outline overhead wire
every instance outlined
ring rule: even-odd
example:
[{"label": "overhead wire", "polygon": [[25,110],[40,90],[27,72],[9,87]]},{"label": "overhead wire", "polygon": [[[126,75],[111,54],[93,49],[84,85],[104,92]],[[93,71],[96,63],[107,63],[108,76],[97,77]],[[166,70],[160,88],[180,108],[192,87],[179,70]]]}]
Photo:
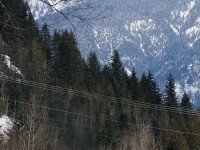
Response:
[{"label": "overhead wire", "polygon": [[[141,107],[158,110],[163,110],[172,112],[187,113],[194,115],[196,115],[197,113],[196,111],[186,110],[170,107],[165,107],[153,104],[146,103],[140,102],[134,102],[127,99],[124,99],[113,97],[101,95],[76,90],[68,89],[63,88],[49,85],[46,85],[42,83],[37,83],[35,82],[22,79],[19,79],[19,81],[16,81],[16,79],[13,80],[8,78],[7,82],[8,81],[18,83],[25,85],[32,86],[45,89],[54,91],[59,92],[64,92],[62,93],[69,92],[73,92],[73,93],[78,95],[79,96],[84,96],[88,98],[94,98],[99,100],[99,99],[105,102],[105,101],[107,102],[122,103],[128,105],[132,105],[136,106]],[[66,113],[72,113],[76,114],[73,112],[69,112],[57,109],[55,109],[43,106],[43,108],[47,109],[51,109],[56,111],[60,111]],[[33,104],[27,103],[22,103],[27,105],[31,105]],[[17,103],[21,103],[23,102],[16,101]],[[41,107],[40,105],[34,105],[36,107],[40,106]],[[9,101],[12,101],[10,100],[6,99]],[[200,113],[198,113],[199,116],[200,114]],[[92,117],[94,116],[89,116]],[[125,122],[120,122],[123,123]],[[6,80],[5,78],[4,80]],[[78,115],[80,115],[79,113]],[[108,100],[110,101],[107,101]]]},{"label": "overhead wire", "polygon": [[[106,121],[106,120],[109,121],[117,123],[121,123],[130,125],[137,126],[146,127],[154,129],[162,130],[164,131],[177,133],[184,134],[199,136],[200,136],[199,134],[185,132],[172,130],[160,128],[153,127],[151,126],[147,126],[136,124],[129,123],[125,122],[121,122],[116,120],[103,119]],[[63,112],[65,113],[69,113],[77,115],[83,116],[87,117],[86,116],[94,119],[95,117],[93,116],[85,115],[78,113],[66,111],[58,109],[47,107],[39,105],[34,105],[35,106],[33,107],[38,107],[47,109],[51,109],[57,111]],[[38,87],[38,85],[40,89],[42,87],[40,86],[45,87],[44,84],[30,81],[26,81],[25,83],[26,83],[25,85],[29,84],[27,85],[31,86],[34,85],[35,88],[35,86]],[[9,101],[14,101],[18,103],[29,105],[33,105],[33,104],[29,103],[21,102],[14,100],[3,99]],[[13,80],[18,82],[16,83],[21,83],[22,81],[22,79],[17,79]],[[63,89],[65,93],[67,91],[70,89],[61,88],[60,86],[60,90],[61,89],[63,93]],[[10,79],[9,79],[9,81],[14,81]],[[34,83],[38,83],[36,84],[32,84]],[[60,92],[61,92],[61,91],[57,90]],[[51,85],[50,87],[52,88]],[[53,87],[55,88],[54,85]],[[47,84],[46,86],[48,86]],[[70,90],[71,92],[71,89]]]},{"label": "overhead wire", "polygon": [[[43,126],[50,128],[51,129],[56,129],[69,132],[73,132],[78,133],[90,135],[95,135],[99,137],[102,137],[112,139],[116,141],[122,141],[122,137],[116,137],[119,135],[115,134],[114,136],[103,135],[99,133],[96,133],[93,129],[89,129],[88,131],[88,128],[86,133],[86,131],[74,129],[73,131],[73,129],[69,129],[65,128],[52,126],[46,125]],[[131,139],[132,142],[136,142],[138,143],[152,145],[153,147],[158,146],[166,147],[171,148],[176,148],[173,146],[165,145],[160,143],[158,144],[152,144],[151,142],[147,142],[135,139]],[[132,134],[131,134],[128,132],[119,131],[119,132],[123,132],[125,136],[126,137],[130,135],[134,135]],[[27,129],[21,129],[24,131],[29,132]],[[96,127],[94,126],[87,126],[90,128]],[[77,125],[84,126],[86,125],[80,124]],[[175,141],[176,140],[170,139],[167,140]],[[103,129],[108,129],[106,128],[100,128]],[[20,122],[22,121],[18,120],[16,120]],[[116,130],[111,130],[114,131],[118,131]],[[13,119],[15,118],[10,118]],[[129,139],[130,141],[130,136]],[[159,138],[161,138],[160,136]],[[177,146],[176,147],[177,149]]]},{"label": "overhead wire", "polygon": [[[96,122],[96,126],[93,122],[92,125],[88,125],[80,123],[72,122],[57,120],[50,118],[46,117],[48,118],[44,117],[39,117],[39,119],[43,119],[50,120],[53,122],[59,122],[69,124],[80,126],[82,126],[90,128],[96,128],[94,129],[99,131],[96,131],[96,132],[104,130],[105,131],[111,131],[123,133],[123,134],[128,135],[134,136],[136,134],[135,131],[131,131],[134,129],[126,129],[126,131],[119,130],[108,128],[103,127],[99,126],[99,123],[98,126]],[[159,136],[155,136],[154,134],[153,138],[158,139],[163,139],[171,141],[181,142],[182,140],[173,139]],[[186,141],[189,143],[195,144],[199,144],[196,142],[190,141]],[[16,120],[20,121],[19,119]],[[62,128],[65,129],[67,128]],[[12,119],[14,119],[13,117]]]},{"label": "overhead wire", "polygon": [[[175,133],[183,134],[184,136],[184,134],[196,136],[200,136],[200,134],[196,133],[184,132],[185,131],[175,130],[170,129],[157,127],[153,126],[143,125],[135,123],[127,122],[120,121],[118,120],[110,119],[102,118],[104,119],[100,118],[105,121],[109,121],[113,123],[118,123],[125,124],[130,126],[134,126],[147,128],[159,130],[164,131]],[[14,100],[5,99],[3,100],[12,101],[18,103],[32,106],[41,108],[51,110],[53,110],[66,113],[73,114],[86,117],[94,119],[96,119],[99,117],[96,117],[84,114],[73,112],[69,112],[71,111],[57,109],[49,107],[39,105],[23,102],[18,101]]]},{"label": "overhead wire", "polygon": [[195,110],[184,109],[175,107],[171,107],[155,104],[154,104],[143,102],[136,101],[127,99],[114,97],[96,94],[78,90],[65,88],[57,86],[54,86],[42,83],[31,81],[23,79],[16,78],[8,76],[0,76],[0,79],[15,83],[23,85],[44,89],[51,91],[63,93],[69,93],[74,94],[77,96],[83,96],[87,98],[95,99],[99,101],[101,100],[102,101],[112,103],[118,103],[140,107],[152,109],[156,110],[167,111],[176,113],[187,114],[196,116],[200,116],[200,112],[199,112]]}]

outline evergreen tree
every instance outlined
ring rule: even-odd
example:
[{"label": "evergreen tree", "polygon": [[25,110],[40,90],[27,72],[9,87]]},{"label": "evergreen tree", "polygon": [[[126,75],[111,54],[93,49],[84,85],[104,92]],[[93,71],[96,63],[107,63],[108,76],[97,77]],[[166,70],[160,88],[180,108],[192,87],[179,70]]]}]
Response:
[{"label": "evergreen tree", "polygon": [[42,28],[40,32],[40,39],[41,47],[47,58],[47,61],[48,59],[51,63],[52,59],[52,54],[51,43],[51,39],[48,27],[46,23],[45,23]]},{"label": "evergreen tree", "polygon": [[[128,76],[121,62],[118,52],[115,49],[111,58],[111,68],[110,66],[111,74],[111,80],[112,86],[114,90],[115,96],[118,98],[127,98],[127,93],[128,93],[127,89],[128,81]],[[129,122],[128,121],[127,108],[123,101],[122,99],[120,102],[119,101],[115,107],[116,111],[116,119],[119,121],[118,126],[120,130],[124,130],[128,128],[127,124],[125,122]],[[123,124],[119,122],[124,122],[124,123]]]},{"label": "evergreen tree", "polygon": [[69,69],[70,61],[68,51],[69,51],[68,40],[69,35],[67,31],[63,32],[65,33],[62,33],[61,39],[59,43],[58,49],[57,62],[56,61],[57,65],[57,69],[58,79],[63,81],[59,82],[59,85],[66,86],[67,86],[68,83],[70,79],[69,80],[70,73],[69,75],[70,71]]},{"label": "evergreen tree", "polygon": [[170,74],[172,73],[170,73],[167,79],[166,87],[165,88],[166,96],[164,100],[164,105],[170,107],[178,107],[176,95],[175,88],[175,84],[173,76]]},{"label": "evergreen tree", "polygon": [[69,33],[66,31],[62,34],[61,39],[61,40],[59,43],[57,59],[58,67],[58,72],[57,72],[60,85],[70,87],[76,88],[80,88],[83,86],[84,80],[84,62],[81,56],[80,52],[77,47],[77,43],[75,37],[73,33]]},{"label": "evergreen tree", "polygon": [[44,69],[45,64],[44,66],[45,61],[44,57],[42,53],[42,51],[39,44],[36,40],[33,40],[32,47],[32,57],[33,71],[32,76],[33,74],[33,79],[39,82],[43,82],[44,80],[44,70],[45,68]]},{"label": "evergreen tree", "polygon": [[30,9],[28,5],[28,2],[25,2],[25,6],[27,15],[26,19],[25,28],[24,26],[25,30],[23,30],[24,40],[26,40],[26,43],[31,45],[31,44],[34,39],[38,40],[39,35],[39,31],[33,16]]},{"label": "evergreen tree", "polygon": [[101,67],[97,59],[95,52],[91,52],[88,57],[87,64],[86,79],[86,83],[87,87],[89,90],[89,91],[98,93],[100,89],[101,77]]},{"label": "evergreen tree", "polygon": [[123,66],[120,59],[118,52],[115,50],[114,50],[112,55],[111,58],[111,65],[112,75],[118,80],[120,80],[122,76],[123,70]]},{"label": "evergreen tree", "polygon": [[189,98],[187,94],[185,93],[187,92],[184,92],[181,102],[181,108],[186,109],[187,109],[191,110],[192,108],[192,103],[191,103]]},{"label": "evergreen tree", "polygon": [[115,50],[114,49],[113,54],[111,57],[111,74],[112,78],[111,79],[113,87],[115,92],[115,96],[119,98],[122,97],[120,98],[125,98],[126,96],[127,88],[127,84],[126,86],[127,82],[127,77],[126,77],[127,75],[123,66],[120,59],[118,52]]},{"label": "evergreen tree", "polygon": [[110,66],[109,68],[106,64],[103,68],[102,73],[101,71],[102,76],[101,74],[102,78],[102,92],[103,90],[102,94],[108,96],[114,96],[115,93],[114,92],[113,86],[111,80],[111,71]]},{"label": "evergreen tree", "polygon": [[18,44],[22,44],[25,46],[31,46],[32,41],[36,33],[37,28],[34,20],[27,3],[22,0],[12,0],[6,1],[8,0],[3,0],[1,5],[0,6],[0,21],[1,19],[0,25],[0,29],[4,40],[9,43],[14,42],[18,42]]},{"label": "evergreen tree", "polygon": [[[181,102],[181,108],[183,109],[187,109],[192,110],[192,103],[191,103],[189,98],[187,94],[185,93],[187,92],[184,92]],[[191,117],[190,118],[189,114],[183,114],[183,117],[185,121],[184,123],[187,125],[190,123]]]},{"label": "evergreen tree", "polygon": [[148,85],[149,85],[147,77],[145,73],[143,73],[141,78],[140,83],[141,88],[143,97],[142,100],[143,101],[150,103],[148,95],[149,95],[148,91],[149,93],[148,89],[149,89]]},{"label": "evergreen tree", "polygon": [[140,88],[139,81],[136,75],[135,69],[133,69],[129,82],[128,87],[129,85],[129,90],[131,97],[134,101],[137,101],[141,95],[140,94]]},{"label": "evergreen tree", "polygon": [[159,88],[158,88],[155,80],[153,76],[149,70],[148,78],[147,76],[148,82],[148,91],[149,95],[147,95],[149,98],[151,103],[160,105],[161,103],[161,96]]},{"label": "evergreen tree", "polygon": [[52,50],[53,48],[52,53],[52,62],[55,68],[55,70],[58,70],[58,52],[59,44],[61,40],[61,35],[56,31],[54,31],[53,39],[53,43]]},{"label": "evergreen tree", "polygon": [[145,73],[143,73],[140,83],[141,83],[141,85],[144,96],[145,101],[149,103],[157,104],[161,104],[161,96],[160,91],[156,84],[156,82],[153,76],[149,70],[148,76],[145,75]]}]

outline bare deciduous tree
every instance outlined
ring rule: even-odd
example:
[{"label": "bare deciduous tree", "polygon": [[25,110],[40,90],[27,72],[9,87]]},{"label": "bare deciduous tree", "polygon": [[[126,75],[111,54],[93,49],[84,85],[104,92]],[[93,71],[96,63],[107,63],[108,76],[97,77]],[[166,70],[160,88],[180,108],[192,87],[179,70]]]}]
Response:
[{"label": "bare deciduous tree", "polygon": [[47,117],[48,115],[48,110],[37,106],[40,106],[40,99],[35,93],[32,97],[31,95],[30,102],[32,104],[26,105],[22,105],[21,109],[23,109],[23,118],[18,121],[17,121],[19,125],[16,129],[10,140],[6,145],[5,150],[7,149],[24,150],[57,150],[57,146],[59,146],[58,134],[57,131],[52,125],[49,121]]},{"label": "bare deciduous tree", "polygon": [[118,144],[117,149],[120,150],[125,150],[129,149],[134,150],[156,150],[156,147],[155,140],[152,133],[151,129],[147,128],[143,126],[144,127],[142,127],[136,131],[132,132],[129,134],[124,134],[121,138],[121,139]]}]

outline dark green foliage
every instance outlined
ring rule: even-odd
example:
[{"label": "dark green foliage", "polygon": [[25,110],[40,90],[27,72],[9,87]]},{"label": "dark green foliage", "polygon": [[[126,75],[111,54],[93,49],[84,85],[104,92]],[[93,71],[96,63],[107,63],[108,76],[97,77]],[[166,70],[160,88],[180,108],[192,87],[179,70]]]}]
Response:
[{"label": "dark green foliage", "polygon": [[111,71],[110,69],[106,64],[103,68],[102,73],[101,71],[102,81],[102,94],[108,96],[114,96],[114,91],[111,80],[112,76],[111,78]]},{"label": "dark green foliage", "polygon": [[[195,136],[175,133],[171,131],[179,131],[200,134],[199,124],[200,120],[198,116],[191,116],[188,114],[183,115],[175,111],[165,110],[169,107],[178,107],[175,89],[175,83],[171,73],[168,77],[165,89],[166,94],[162,105],[162,96],[154,78],[149,70],[148,76],[144,73],[139,81],[134,68],[130,77],[127,74],[120,59],[119,53],[114,49],[111,59],[111,63],[102,67],[102,69],[94,52],[90,53],[86,62],[82,59],[76,40],[75,35],[71,32],[66,31],[59,33],[55,31],[53,37],[51,38],[47,24],[44,24],[38,35],[38,30],[27,3],[21,0],[1,0],[10,14],[10,21],[4,8],[0,4],[0,26],[2,39],[0,39],[0,46],[1,53],[7,54],[13,58],[13,62],[19,67],[23,74],[23,78],[55,85],[70,89],[76,89],[75,93],[71,92],[61,93],[44,89],[34,88],[30,86],[21,85],[10,83],[5,83],[5,87],[1,86],[1,96],[5,94],[8,98],[29,103],[28,99],[32,93],[39,93],[42,100],[42,104],[54,108],[47,112],[55,127],[61,129],[59,136],[68,149],[99,149],[96,147],[101,147],[101,149],[116,149],[125,136],[135,137],[131,133],[139,133],[139,129],[146,125],[152,127],[151,134],[156,137],[158,137],[155,141],[159,143],[174,147],[177,149],[199,149],[199,137]],[[23,118],[23,111],[18,103],[9,102],[9,115],[18,118]],[[192,110],[192,105],[188,96],[184,93],[180,106],[181,109],[187,109]],[[7,71],[9,76],[17,76]],[[3,66],[1,71],[5,71],[6,66]],[[196,142],[198,144],[192,144],[188,141]],[[86,91],[82,96],[80,91]],[[7,44],[3,45],[4,41]]]},{"label": "dark green foliage", "polygon": [[129,82],[128,87],[129,85],[129,90],[131,97],[134,101],[137,101],[141,96],[140,90],[140,86],[138,78],[137,78],[135,70],[133,69]]},{"label": "dark green foliage", "polygon": [[118,52],[119,51],[114,50],[112,55],[111,58],[111,69],[113,77],[114,77],[118,80],[120,80],[122,76],[123,72],[123,66],[120,59]]},{"label": "dark green foliage", "polygon": [[167,79],[166,87],[165,88],[166,96],[164,100],[164,105],[170,107],[178,107],[176,95],[175,88],[175,83],[172,75],[170,73]]},{"label": "dark green foliage", "polygon": [[181,103],[181,108],[186,109],[187,109],[191,110],[192,108],[192,103],[191,103],[189,98],[186,93],[187,92],[185,92],[182,98]]},{"label": "dark green foliage", "polygon": [[144,96],[145,101],[149,103],[157,104],[161,104],[161,96],[159,88],[157,86],[154,78],[150,71],[149,72],[148,76],[144,75],[146,74],[144,72],[143,74],[140,82]]},{"label": "dark green foliage", "polygon": [[53,54],[52,50],[51,45],[52,42],[49,31],[47,24],[45,23],[42,28],[40,32],[40,39],[39,37],[41,48],[45,54],[47,58],[47,60],[52,61],[52,54],[53,56],[52,52]]},{"label": "dark green foliage", "polygon": [[[128,96],[128,84],[129,78],[121,62],[118,52],[115,50],[114,50],[112,55],[111,58],[110,71],[111,75],[110,77],[113,89],[114,89],[115,97],[120,98],[127,98]],[[116,116],[117,120],[119,120],[118,126],[120,130],[123,130],[127,128],[127,124],[122,123],[120,122],[127,121],[128,117],[128,115],[125,110],[126,110],[125,104],[124,106],[123,104],[124,100],[119,100],[119,102],[114,107],[115,110],[116,108]]]},{"label": "dark green foliage", "polygon": [[[191,103],[189,98],[187,94],[185,93],[187,92],[184,92],[181,102],[181,108],[185,110],[192,110],[192,103]],[[188,124],[190,121],[191,120],[189,114],[184,114],[182,115],[185,120],[186,125],[188,125]]]},{"label": "dark green foliage", "polygon": [[88,57],[87,63],[86,74],[85,72],[86,79],[85,84],[86,84],[89,91],[92,92],[98,93],[100,92],[101,80],[102,79],[101,76],[101,67],[98,61],[95,53],[93,52],[91,52]]},{"label": "dark green foliage", "polygon": [[1,33],[4,40],[5,41],[9,43],[14,42],[14,41],[18,42],[24,46],[30,46],[31,43],[33,38],[36,36],[37,36],[37,28],[35,24],[35,22],[28,6],[27,3],[22,0],[12,0],[6,1],[8,0],[3,0],[1,5],[0,6],[0,21],[1,19],[0,27]]},{"label": "dark green foliage", "polygon": [[58,79],[62,79],[59,82],[60,85],[67,87],[71,87],[75,88],[75,87],[80,89],[82,87],[84,76],[83,72],[84,68],[83,61],[81,57],[81,55],[77,47],[77,43],[75,37],[73,33],[69,33],[66,30],[62,35],[61,37],[61,41],[59,42],[57,58],[56,57],[58,69],[57,75],[58,73]]},{"label": "dark green foliage", "polygon": [[143,95],[143,101],[145,101],[149,103],[150,103],[148,95],[149,90],[148,92],[148,90],[149,86],[148,88],[149,83],[145,73],[143,73],[141,78],[140,85],[142,89]]},{"label": "dark green foliage", "polygon": [[25,6],[27,10],[26,11],[27,15],[26,19],[27,23],[25,23],[25,30],[23,32],[24,36],[24,40],[25,39],[27,44],[31,43],[34,39],[34,37],[37,41],[39,37],[39,31],[35,21],[33,17],[30,9],[27,2],[25,2]]},{"label": "dark green foliage", "polygon": [[111,71],[110,69],[111,73],[111,77],[112,76],[111,80],[112,84],[113,87],[115,92],[115,96],[119,98],[126,98],[127,96],[127,82],[128,84],[127,77],[127,73],[126,73],[124,68],[121,62],[118,52],[115,50],[114,50],[112,55],[111,58],[111,65],[110,63]]},{"label": "dark green foliage", "polygon": [[160,105],[161,103],[161,96],[159,88],[157,86],[154,78],[150,71],[149,70],[148,79],[148,86],[149,96],[148,94],[151,103]]},{"label": "dark green foliage", "polygon": [[53,39],[53,43],[52,47],[53,51],[51,52],[53,52],[52,57],[52,62],[57,73],[58,69],[58,52],[59,44],[61,41],[61,36],[56,30],[54,33]]}]

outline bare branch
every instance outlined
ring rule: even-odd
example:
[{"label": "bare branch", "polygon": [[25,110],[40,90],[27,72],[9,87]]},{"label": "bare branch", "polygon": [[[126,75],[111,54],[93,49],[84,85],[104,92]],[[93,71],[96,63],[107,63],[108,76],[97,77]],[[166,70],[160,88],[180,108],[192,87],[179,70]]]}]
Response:
[{"label": "bare branch", "polygon": [[68,17],[68,16],[61,11],[60,11],[55,7],[59,2],[60,4],[61,0],[57,3],[52,5],[52,4],[49,3],[44,0],[39,0],[49,6],[54,10],[61,14],[72,26],[75,30],[75,26],[74,25]]},{"label": "bare branch", "polygon": [[[103,19],[109,16],[108,12],[107,14],[106,12],[108,8],[102,9],[98,8],[98,7],[91,4],[90,3],[83,0],[60,0],[52,4],[44,0],[38,0],[41,2],[50,7],[51,9],[59,14],[66,19],[66,21],[70,23],[74,30],[75,32],[76,27],[75,22],[77,21],[81,21],[78,23],[85,22],[91,20]],[[66,5],[66,9],[64,10],[59,10],[57,7],[58,4]],[[72,5],[71,3],[72,1],[73,3]],[[73,5],[74,4],[75,2],[75,5]]]}]

